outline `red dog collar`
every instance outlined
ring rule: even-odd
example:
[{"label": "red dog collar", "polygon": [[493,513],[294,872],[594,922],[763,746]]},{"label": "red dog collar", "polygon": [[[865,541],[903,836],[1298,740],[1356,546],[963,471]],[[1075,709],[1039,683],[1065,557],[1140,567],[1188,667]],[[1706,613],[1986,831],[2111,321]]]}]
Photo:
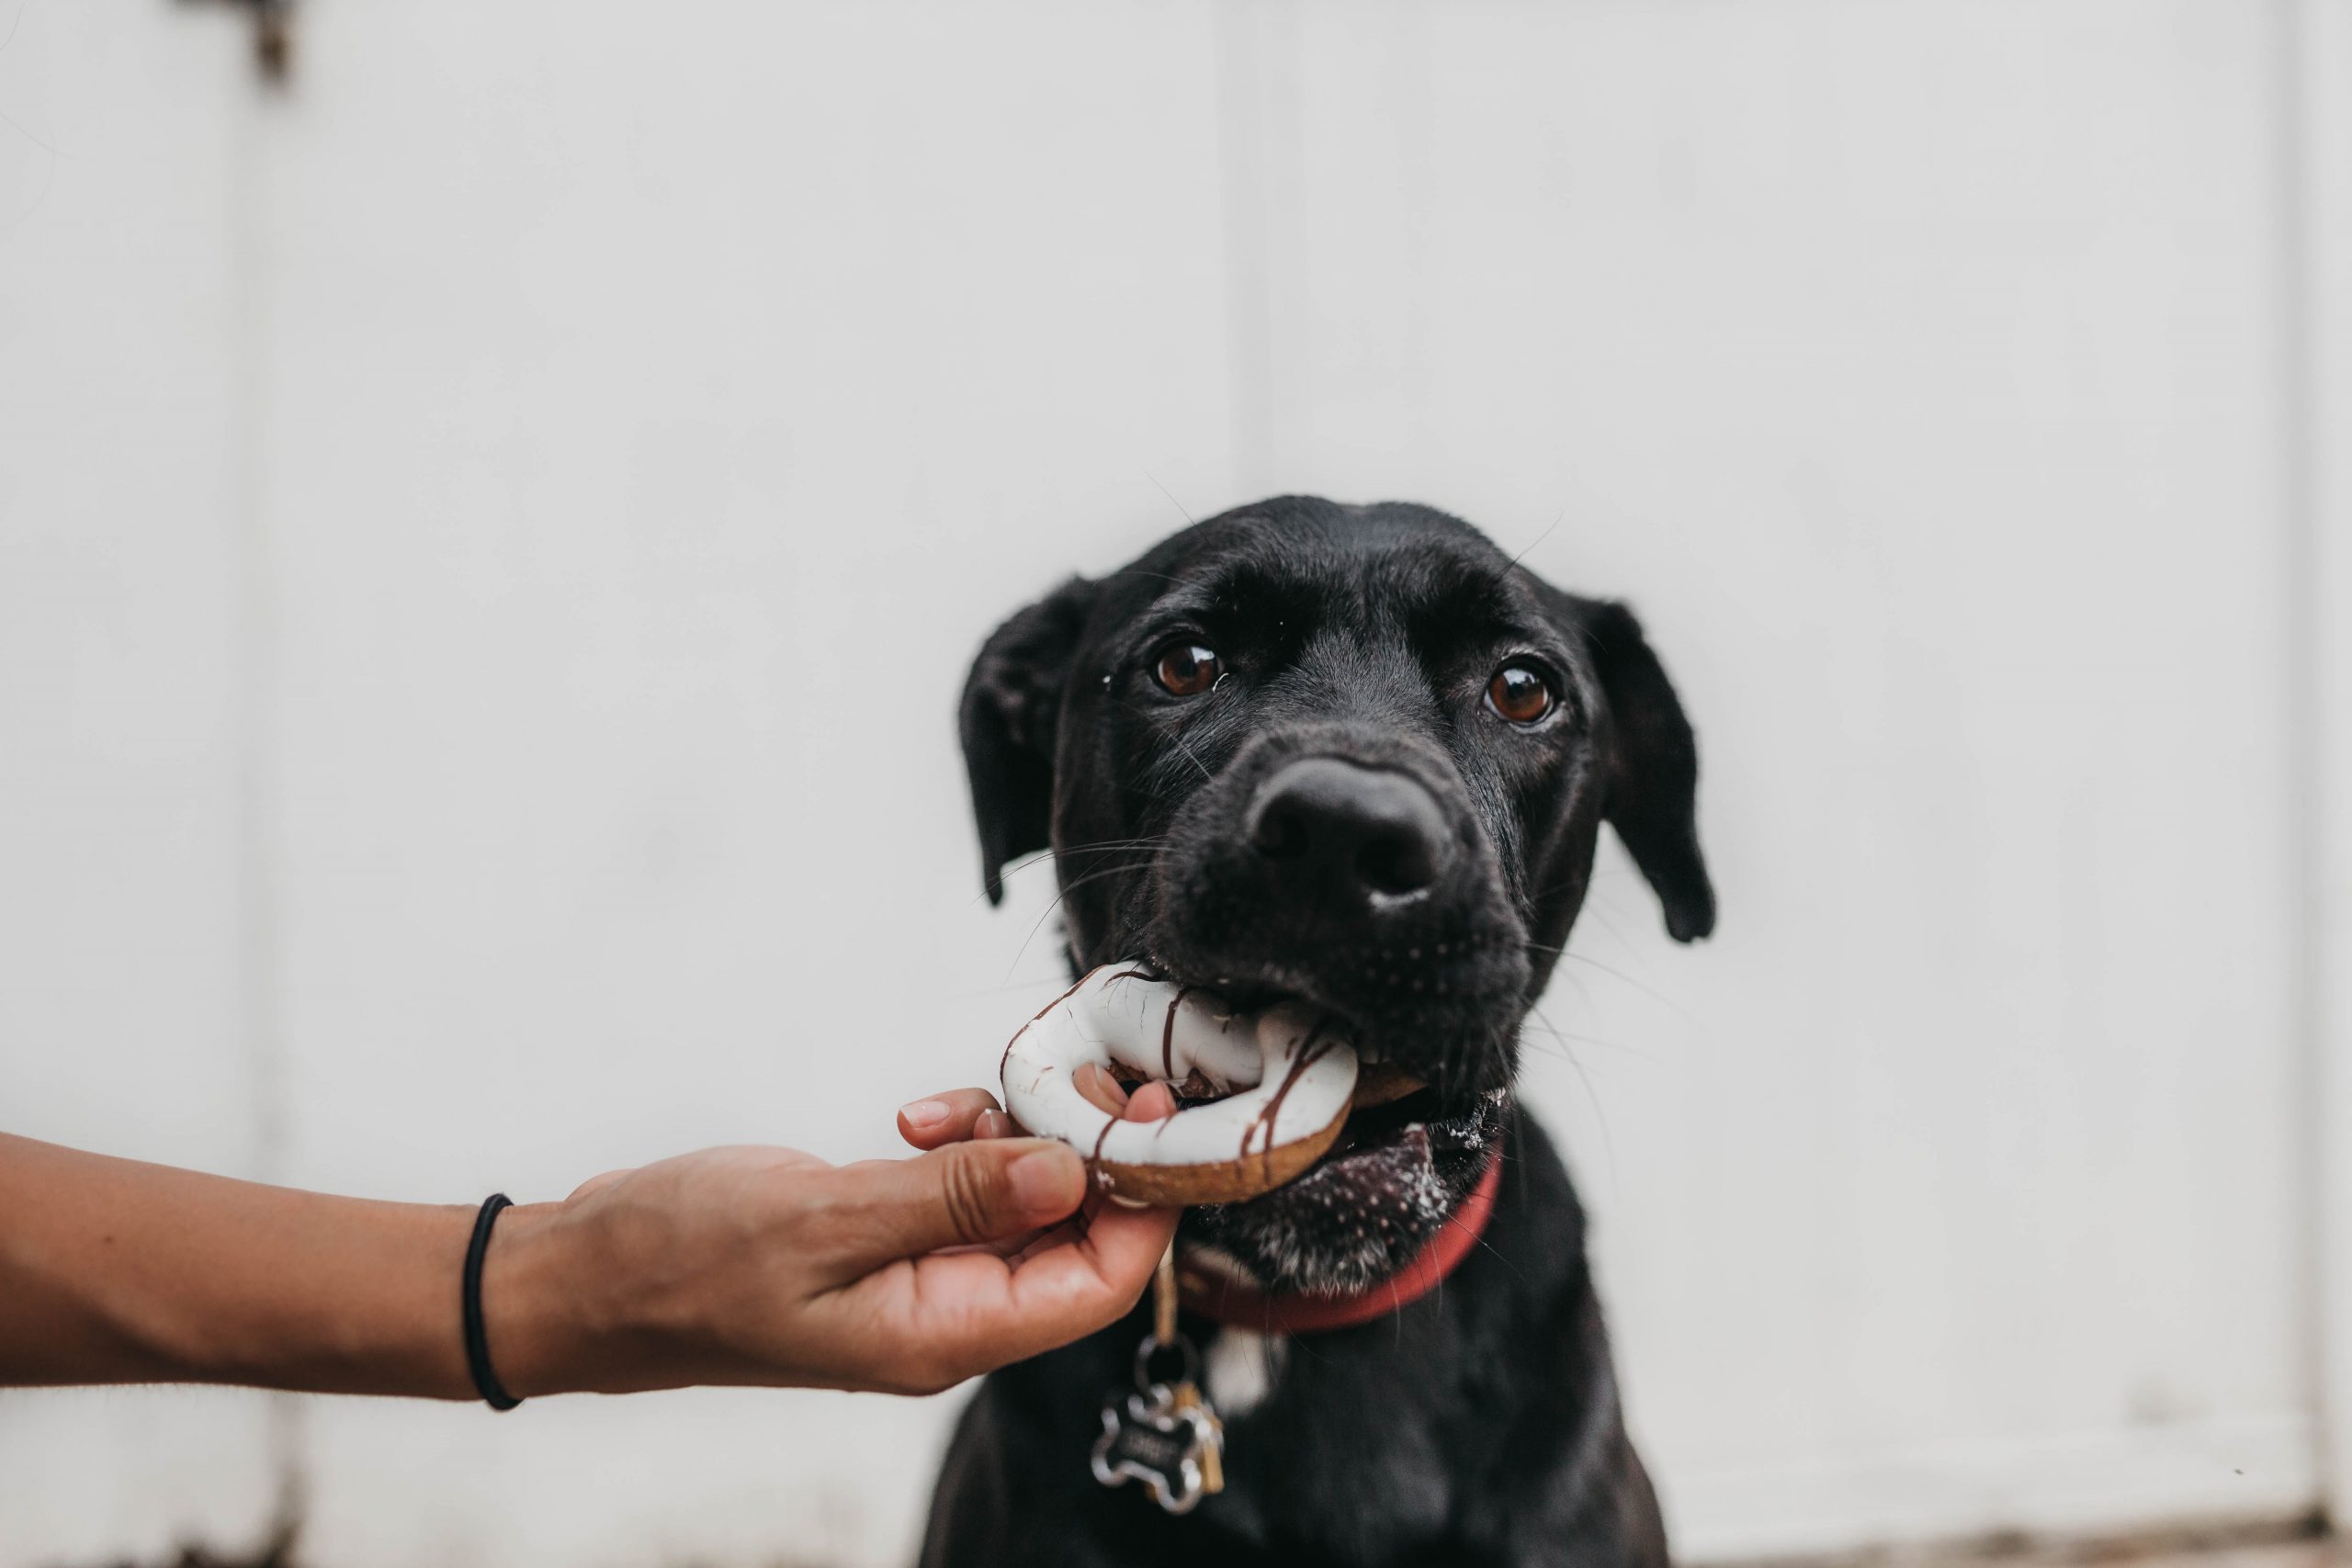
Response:
[{"label": "red dog collar", "polygon": [[1499,1185],[1502,1158],[1491,1158],[1479,1181],[1437,1235],[1396,1275],[1359,1292],[1344,1294],[1305,1294],[1272,1297],[1180,1258],[1179,1278],[1182,1303],[1187,1310],[1219,1323],[1267,1333],[1292,1334],[1325,1331],[1358,1325],[1392,1314],[1435,1289],[1455,1269],[1482,1238]]}]

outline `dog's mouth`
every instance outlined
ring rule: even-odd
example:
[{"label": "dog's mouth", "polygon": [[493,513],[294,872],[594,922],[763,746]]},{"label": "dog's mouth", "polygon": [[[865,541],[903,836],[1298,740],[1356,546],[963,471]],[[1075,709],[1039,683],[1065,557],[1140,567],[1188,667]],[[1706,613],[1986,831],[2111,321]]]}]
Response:
[{"label": "dog's mouth", "polygon": [[1204,1247],[1233,1272],[1270,1292],[1341,1294],[1367,1290],[1400,1272],[1443,1228],[1500,1150],[1509,1108],[1506,1089],[1492,1089],[1452,1109],[1426,1088],[1398,1100],[1352,1112],[1333,1147],[1295,1180],[1252,1200],[1189,1210],[1182,1227],[1196,1254]]},{"label": "dog's mouth", "polygon": [[[1402,1209],[1425,1207],[1433,1196],[1423,1189],[1436,1176],[1440,1157],[1475,1156],[1480,1170],[1492,1150],[1508,1097],[1501,1088],[1449,1106],[1431,1087],[1424,1086],[1396,1099],[1351,1111],[1333,1145],[1291,1186],[1313,1184],[1346,1188],[1355,1201],[1366,1206]],[[1276,1199],[1286,1188],[1265,1196]]]},{"label": "dog's mouth", "polygon": [[1358,1158],[1374,1161],[1386,1150],[1412,1141],[1417,1132],[1434,1146],[1441,1138],[1459,1142],[1463,1134],[1475,1132],[1478,1117],[1477,1104],[1459,1109],[1449,1115],[1435,1090],[1425,1085],[1393,1099],[1351,1111],[1339,1138],[1309,1171]]},{"label": "dog's mouth", "polygon": [[[1189,1210],[1184,1228],[1197,1248],[1204,1243],[1262,1287],[1276,1291],[1347,1292],[1366,1288],[1401,1269],[1447,1221],[1500,1149],[1510,1104],[1508,1086],[1447,1090],[1419,1079],[1374,1043],[1361,1047],[1358,1100],[1331,1146],[1296,1179],[1255,1199]],[[1363,1037],[1342,1016],[1331,1014],[1334,1028]],[[1268,998],[1253,996],[1253,1010]]]}]

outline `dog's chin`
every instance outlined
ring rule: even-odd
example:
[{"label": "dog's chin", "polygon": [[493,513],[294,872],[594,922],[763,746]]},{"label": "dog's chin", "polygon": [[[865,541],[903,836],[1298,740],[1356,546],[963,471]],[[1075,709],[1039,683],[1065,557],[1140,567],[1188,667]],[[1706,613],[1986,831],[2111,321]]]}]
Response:
[{"label": "dog's chin", "polygon": [[1337,1144],[1299,1179],[1252,1201],[1193,1209],[1184,1217],[1182,1233],[1192,1245],[1268,1293],[1341,1293],[1365,1289],[1400,1271],[1445,1225],[1500,1150],[1509,1107],[1509,1090],[1498,1087],[1453,1104],[1440,1104],[1430,1089],[1352,1115]]}]

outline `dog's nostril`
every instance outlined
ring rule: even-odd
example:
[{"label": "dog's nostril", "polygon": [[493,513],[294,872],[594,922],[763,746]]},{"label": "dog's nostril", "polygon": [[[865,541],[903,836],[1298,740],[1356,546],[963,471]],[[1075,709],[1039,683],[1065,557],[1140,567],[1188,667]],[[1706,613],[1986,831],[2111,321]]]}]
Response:
[{"label": "dog's nostril", "polygon": [[1267,803],[1252,826],[1250,842],[1259,852],[1272,859],[1289,859],[1303,855],[1309,846],[1310,837],[1305,813],[1296,801],[1279,797]]},{"label": "dog's nostril", "polygon": [[1366,837],[1357,852],[1356,867],[1360,879],[1373,890],[1396,897],[1414,893],[1432,886],[1439,877],[1437,845],[1429,837],[1408,829],[1385,825]]}]

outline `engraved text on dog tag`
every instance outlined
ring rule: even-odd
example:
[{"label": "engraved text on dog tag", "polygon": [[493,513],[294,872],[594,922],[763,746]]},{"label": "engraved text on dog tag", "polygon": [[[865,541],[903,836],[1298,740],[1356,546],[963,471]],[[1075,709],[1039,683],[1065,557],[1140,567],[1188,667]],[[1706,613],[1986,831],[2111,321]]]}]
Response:
[{"label": "engraved text on dog tag", "polygon": [[1153,1501],[1170,1514],[1186,1514],[1212,1491],[1211,1477],[1221,1481],[1218,1462],[1222,1434],[1214,1416],[1197,1403],[1182,1407],[1168,1385],[1154,1384],[1142,1391],[1114,1398],[1102,1412],[1103,1429],[1092,1450],[1091,1466],[1098,1482],[1113,1487],[1131,1479],[1141,1482]]}]

